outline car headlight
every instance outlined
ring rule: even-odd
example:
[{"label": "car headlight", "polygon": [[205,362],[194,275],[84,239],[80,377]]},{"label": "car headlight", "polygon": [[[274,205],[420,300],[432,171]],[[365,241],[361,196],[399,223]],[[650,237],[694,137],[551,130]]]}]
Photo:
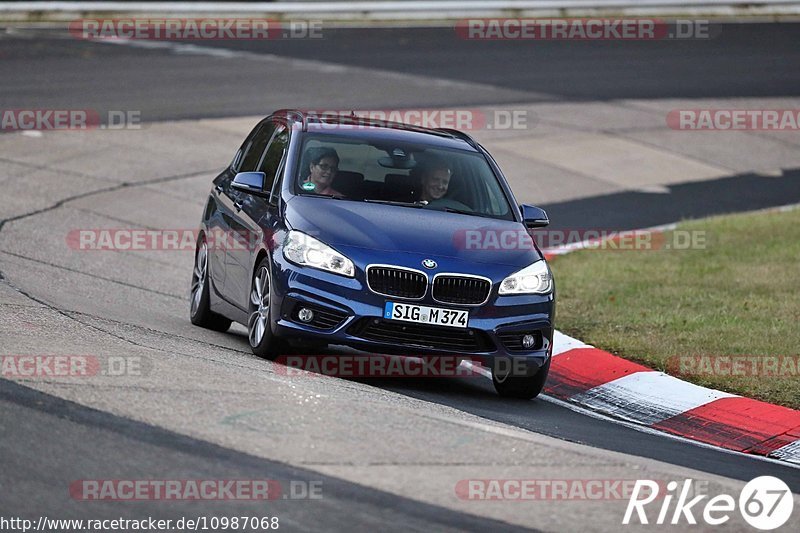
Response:
[{"label": "car headlight", "polygon": [[354,277],[354,266],[351,260],[327,245],[316,239],[296,230],[291,230],[288,234],[284,243],[283,250],[284,258],[296,264],[315,268],[350,277]]},{"label": "car headlight", "polygon": [[547,294],[551,292],[553,288],[553,282],[552,275],[546,261],[540,260],[505,278],[500,285],[499,290],[499,295],[524,294]]}]

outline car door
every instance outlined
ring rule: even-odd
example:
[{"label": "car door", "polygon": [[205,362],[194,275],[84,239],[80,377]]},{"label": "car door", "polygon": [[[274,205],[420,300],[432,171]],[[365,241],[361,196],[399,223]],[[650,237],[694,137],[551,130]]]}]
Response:
[{"label": "car door", "polygon": [[[240,236],[238,244],[228,249],[226,287],[234,303],[243,309],[247,309],[251,284],[252,266],[252,255],[257,249],[257,244],[263,240],[265,229],[269,233],[266,238],[271,238],[272,231],[277,221],[276,210],[270,206],[268,198],[241,191],[234,191],[234,214],[231,224],[233,233]],[[267,193],[271,191],[285,155],[289,137],[289,130],[283,125],[278,125],[270,141],[253,171],[263,172],[265,177],[263,190]]]},{"label": "car door", "polygon": [[208,249],[209,275],[212,289],[218,293],[222,292],[226,272],[224,242],[220,237],[224,237],[230,230],[227,219],[223,215],[224,191],[229,187],[235,173],[233,168],[242,153],[238,152],[233,164],[213,180],[213,187],[206,208],[204,219],[207,231],[206,238]]},{"label": "car door", "polygon": [[222,283],[218,286],[223,299],[241,308],[241,303],[235,299],[236,292],[235,288],[236,284],[231,282],[231,270],[235,271],[235,265],[231,266],[231,255],[228,249],[238,247],[241,234],[241,224],[238,220],[242,204],[240,192],[232,188],[231,183],[236,174],[240,172],[255,170],[275,129],[275,123],[266,118],[253,129],[240,150],[240,154],[230,169],[230,176],[215,185],[220,220],[219,224],[220,230],[224,232],[216,241],[214,248],[214,260],[221,263],[224,271]]},{"label": "car door", "polygon": [[243,156],[251,144],[254,137],[259,128],[257,127],[253,129],[237,152],[231,164],[213,180],[213,187],[211,191],[204,215],[207,233],[206,238],[208,246],[209,268],[209,275],[212,281],[212,289],[222,295],[226,270],[226,259],[225,244],[230,232],[230,217],[227,213],[230,208],[230,185],[241,164]]}]

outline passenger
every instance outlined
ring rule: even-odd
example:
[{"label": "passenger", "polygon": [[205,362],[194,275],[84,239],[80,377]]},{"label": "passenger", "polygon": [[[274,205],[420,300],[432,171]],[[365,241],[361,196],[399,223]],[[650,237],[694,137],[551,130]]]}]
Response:
[{"label": "passenger", "polygon": [[341,197],[345,196],[340,192],[332,188],[332,184],[338,169],[339,157],[335,149],[324,147],[309,149],[309,174],[301,186],[302,189],[313,194],[330,195]]},{"label": "passenger", "polygon": [[421,168],[419,174],[421,178],[421,189],[419,201],[430,202],[441,199],[447,194],[451,176],[451,170],[443,160],[432,160],[421,163]]}]

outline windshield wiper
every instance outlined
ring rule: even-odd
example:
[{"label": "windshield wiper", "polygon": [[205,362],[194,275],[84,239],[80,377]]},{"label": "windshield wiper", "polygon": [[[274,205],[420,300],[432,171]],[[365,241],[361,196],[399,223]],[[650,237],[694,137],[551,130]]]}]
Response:
[{"label": "windshield wiper", "polygon": [[450,207],[439,207],[429,205],[429,203],[424,201],[412,202],[393,201],[374,199],[364,199],[363,202],[393,205],[416,208],[424,208],[466,215],[476,216],[484,218],[498,219],[498,217],[468,210],[462,210]]},{"label": "windshield wiper", "polygon": [[381,204],[403,206],[407,207],[420,208],[425,207],[426,203],[414,202],[390,201],[386,200],[370,199],[364,199],[364,202],[373,203],[377,203]]},{"label": "windshield wiper", "polygon": [[478,212],[467,210],[463,210],[450,207],[445,207],[438,209],[435,207],[430,208],[436,210],[442,210],[446,212],[461,214],[465,215],[474,216],[485,218],[497,219],[498,217]]},{"label": "windshield wiper", "polygon": [[347,198],[343,196],[339,196],[331,194],[319,194],[313,193],[315,194],[302,194],[302,196],[316,197],[320,197],[338,199],[345,199]]}]

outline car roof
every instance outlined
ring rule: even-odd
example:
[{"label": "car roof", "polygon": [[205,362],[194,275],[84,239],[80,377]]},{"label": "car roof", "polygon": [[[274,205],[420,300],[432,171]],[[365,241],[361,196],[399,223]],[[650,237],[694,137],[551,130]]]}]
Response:
[{"label": "car roof", "polygon": [[457,130],[428,128],[403,123],[352,116],[333,114],[320,114],[308,113],[295,110],[279,110],[270,116],[279,116],[305,132],[373,141],[404,142],[422,144],[437,147],[479,152],[478,143],[467,134]]},{"label": "car roof", "polygon": [[306,131],[310,133],[334,136],[343,136],[349,139],[361,139],[373,142],[380,141],[420,144],[433,147],[457,149],[476,152],[477,150],[466,141],[455,137],[411,130],[397,129],[389,127],[342,125],[334,128],[329,125],[309,124]]}]

